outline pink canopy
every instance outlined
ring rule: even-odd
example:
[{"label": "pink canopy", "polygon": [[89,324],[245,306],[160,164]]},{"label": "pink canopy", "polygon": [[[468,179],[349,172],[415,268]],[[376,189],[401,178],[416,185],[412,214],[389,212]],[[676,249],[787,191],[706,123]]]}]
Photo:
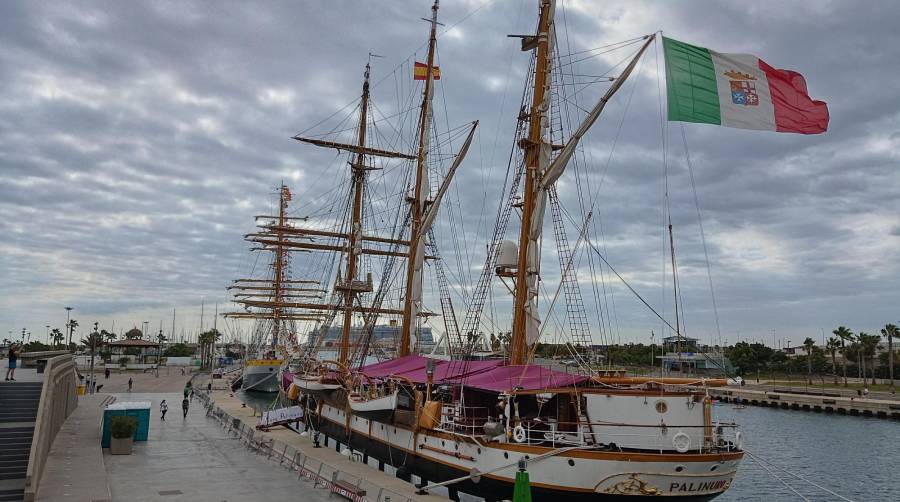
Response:
[{"label": "pink canopy", "polygon": [[554,388],[571,387],[583,381],[588,377],[581,375],[570,374],[535,365],[518,365],[514,366],[500,366],[471,376],[465,380],[465,385],[484,390],[500,392],[508,391],[518,388],[526,390],[536,390]]},{"label": "pink canopy", "polygon": [[[429,358],[417,355],[410,355],[362,367],[360,372],[372,378],[382,378],[390,376],[403,377],[417,383],[427,383],[427,366]],[[471,376],[497,367],[503,364],[503,360],[466,361],[448,361],[434,359],[434,370],[433,381],[436,383],[465,380]]]},{"label": "pink canopy", "polygon": [[[464,361],[454,361],[434,360],[434,383],[459,382],[469,387],[498,392],[508,391],[518,388],[529,390],[537,390],[545,388],[556,388],[573,386],[585,380],[585,376],[566,373],[535,365],[511,366],[505,365],[503,360]],[[371,378],[382,378],[390,376],[404,377],[416,383],[425,383],[427,379],[426,369],[428,358],[417,355],[411,355],[362,367],[359,371]]]}]

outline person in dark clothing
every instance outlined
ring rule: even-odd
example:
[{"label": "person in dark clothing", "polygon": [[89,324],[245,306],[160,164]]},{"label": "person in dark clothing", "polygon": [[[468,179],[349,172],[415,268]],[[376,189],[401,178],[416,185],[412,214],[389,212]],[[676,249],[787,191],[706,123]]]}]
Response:
[{"label": "person in dark clothing", "polygon": [[17,367],[17,362],[19,354],[18,346],[12,345],[9,350],[8,355],[8,369],[6,373],[5,381],[15,381],[14,376],[15,370]]},{"label": "person in dark clothing", "polygon": [[207,391],[210,392],[211,392],[212,384],[210,381],[207,385]]},{"label": "person in dark clothing", "polygon": [[105,378],[105,379],[109,379],[111,372],[109,368],[105,368],[104,372]]},{"label": "person in dark clothing", "polygon": [[189,408],[189,398],[185,397],[182,402],[183,416],[183,418],[186,418]]},{"label": "person in dark clothing", "polygon": [[128,382],[128,391],[131,392],[133,388],[133,380],[130,376]]},{"label": "person in dark clothing", "polygon": [[162,400],[160,404],[161,420],[165,420],[165,416],[168,410],[168,406],[166,402],[166,400]]}]

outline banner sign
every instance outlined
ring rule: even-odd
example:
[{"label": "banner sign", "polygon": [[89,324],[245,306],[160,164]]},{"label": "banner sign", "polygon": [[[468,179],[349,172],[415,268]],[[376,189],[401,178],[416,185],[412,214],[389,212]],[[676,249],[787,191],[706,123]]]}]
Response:
[{"label": "banner sign", "polygon": [[305,415],[301,406],[293,406],[291,407],[281,408],[264,412],[260,418],[259,426],[264,427],[268,427],[285,423],[294,422],[299,420]]}]

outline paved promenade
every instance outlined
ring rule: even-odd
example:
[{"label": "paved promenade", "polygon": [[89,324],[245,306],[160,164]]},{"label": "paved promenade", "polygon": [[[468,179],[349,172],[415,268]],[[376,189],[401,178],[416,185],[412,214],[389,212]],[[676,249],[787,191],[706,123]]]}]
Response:
[{"label": "paved promenade", "polygon": [[[329,493],[297,478],[297,474],[259,456],[225,433],[215,420],[209,419],[199,401],[195,399],[186,419],[182,417],[180,392],[188,378],[176,370],[158,378],[150,374],[114,374],[106,381],[101,374],[97,382],[104,385],[101,393],[82,397],[76,411],[65,424],[53,446],[51,457],[42,482],[38,500],[51,501],[103,502],[107,500],[133,502],[257,502],[265,500],[301,500],[314,502],[327,500]],[[114,397],[119,401],[151,401],[152,411],[149,441],[136,443],[131,456],[112,455],[100,449],[100,424],[103,401]],[[160,420],[158,406],[162,398],[171,404],[166,422]],[[134,392],[126,392],[129,375],[134,381]],[[118,391],[111,395],[106,390]]]}]

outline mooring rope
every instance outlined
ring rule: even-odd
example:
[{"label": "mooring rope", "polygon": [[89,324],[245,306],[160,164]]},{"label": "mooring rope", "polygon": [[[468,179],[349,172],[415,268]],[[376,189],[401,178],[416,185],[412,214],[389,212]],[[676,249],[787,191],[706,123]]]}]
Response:
[{"label": "mooring rope", "polygon": [[[773,463],[768,462],[769,465],[778,469],[794,477],[834,496],[847,502],[854,502],[854,501],[818,484]],[[749,451],[745,449],[743,451],[756,461],[756,462],[789,488],[805,500],[808,500],[787,484],[766,467],[766,461],[758,457]]]}]

